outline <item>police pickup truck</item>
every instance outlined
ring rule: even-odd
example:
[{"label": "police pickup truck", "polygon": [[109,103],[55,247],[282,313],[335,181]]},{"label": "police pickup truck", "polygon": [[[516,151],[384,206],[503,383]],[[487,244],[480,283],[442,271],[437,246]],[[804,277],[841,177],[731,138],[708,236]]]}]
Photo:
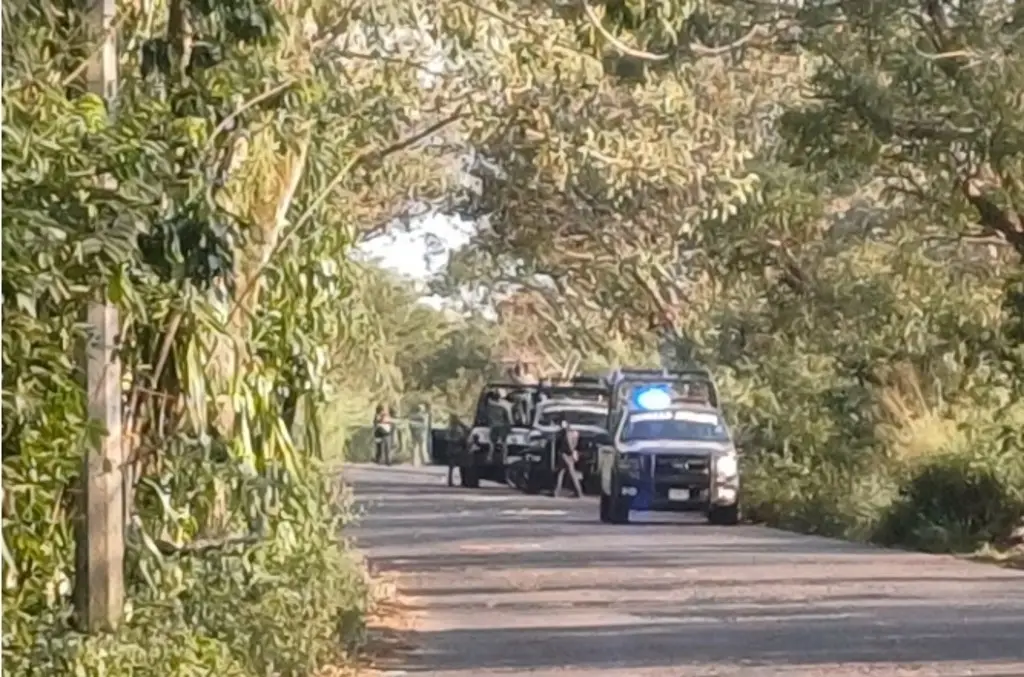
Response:
[{"label": "police pickup truck", "polygon": [[654,374],[622,381],[616,386],[609,420],[613,433],[599,451],[599,465],[601,492],[599,515],[602,522],[622,524],[630,522],[630,511],[701,512],[711,524],[733,525],[738,523],[740,478],[737,456],[728,427],[717,405],[717,392],[706,371],[666,373],[660,383]]},{"label": "police pickup truck", "polygon": [[[467,438],[467,453],[459,463],[463,487],[477,488],[481,479],[502,483],[508,482],[508,468],[520,460],[529,447],[529,418],[521,420],[516,414],[525,409],[528,417],[532,408],[532,402],[538,387],[504,382],[490,382],[485,385],[478,398],[473,425]],[[503,440],[497,445],[492,445],[488,406],[488,397],[497,397],[506,401],[512,416],[512,424]]]}]

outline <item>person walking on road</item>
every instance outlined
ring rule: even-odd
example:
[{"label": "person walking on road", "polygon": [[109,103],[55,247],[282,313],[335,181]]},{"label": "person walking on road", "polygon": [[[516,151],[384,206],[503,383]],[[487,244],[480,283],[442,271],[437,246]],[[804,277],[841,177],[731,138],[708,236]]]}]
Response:
[{"label": "person walking on road", "polygon": [[554,440],[554,449],[558,470],[551,496],[559,497],[567,474],[576,498],[580,498],[584,495],[576,471],[576,463],[579,457],[578,452],[579,433],[571,427],[567,420],[563,419]]},{"label": "person walking on road", "polygon": [[391,465],[391,456],[394,427],[394,421],[389,410],[381,403],[376,408],[373,423],[373,430],[375,449],[374,462],[379,465]]}]

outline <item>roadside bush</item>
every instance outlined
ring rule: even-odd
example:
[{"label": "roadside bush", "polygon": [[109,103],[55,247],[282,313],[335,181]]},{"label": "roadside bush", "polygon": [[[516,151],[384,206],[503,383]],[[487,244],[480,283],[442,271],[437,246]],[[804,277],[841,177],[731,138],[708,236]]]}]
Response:
[{"label": "roadside bush", "polygon": [[325,501],[308,506],[315,511],[308,523],[279,524],[275,537],[249,550],[170,558],[145,550],[134,552],[131,568],[131,607],[124,626],[114,635],[86,637],[42,619],[37,628],[21,635],[34,639],[31,646],[5,646],[5,666],[12,674],[87,677],[150,676],[214,674],[225,677],[303,677],[359,648],[364,636],[364,618],[369,599],[369,583],[363,562],[338,540],[346,509],[325,511],[330,494],[324,493]]},{"label": "roadside bush", "polygon": [[951,448],[914,464],[906,471],[896,499],[880,517],[874,540],[887,545],[903,545],[924,550],[942,552],[974,550],[986,544],[1003,542],[1024,516],[1024,459],[1015,443],[1015,432],[993,430],[994,426],[987,426],[966,438],[972,441],[961,448]]},{"label": "roadside bush", "polygon": [[769,455],[745,459],[743,504],[746,516],[753,521],[794,531],[859,540],[868,540],[876,528],[879,517],[897,494],[896,479],[884,472],[862,472],[825,465],[812,469],[792,460]]},{"label": "roadside bush", "polygon": [[747,359],[723,367],[722,385],[731,400],[730,412],[745,454],[744,503],[747,516],[756,521],[798,531],[942,552],[967,551],[1005,539],[1021,519],[1021,496],[1024,492],[1024,417],[1012,358],[1014,339],[1007,330],[1012,307],[1000,309],[1004,282],[996,275],[933,266],[921,256],[878,245],[851,247],[818,264],[817,290],[804,297],[784,296],[773,306],[729,320],[757,328],[780,328],[749,342]]}]

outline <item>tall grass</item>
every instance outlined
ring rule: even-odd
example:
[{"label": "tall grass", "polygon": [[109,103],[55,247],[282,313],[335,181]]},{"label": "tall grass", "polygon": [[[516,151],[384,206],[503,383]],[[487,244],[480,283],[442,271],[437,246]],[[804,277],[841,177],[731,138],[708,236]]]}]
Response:
[{"label": "tall grass", "polygon": [[987,544],[1003,542],[1024,516],[1024,457],[1019,450],[1023,407],[946,401],[936,387],[927,387],[919,371],[906,364],[891,368],[883,384],[871,391],[875,422],[871,446],[857,449],[853,437],[835,436],[830,443],[838,448],[816,450],[817,459],[852,457],[849,462],[821,462],[810,464],[788,452],[756,455],[746,458],[745,502],[752,518],[777,526],[812,533],[938,552],[971,552]]}]

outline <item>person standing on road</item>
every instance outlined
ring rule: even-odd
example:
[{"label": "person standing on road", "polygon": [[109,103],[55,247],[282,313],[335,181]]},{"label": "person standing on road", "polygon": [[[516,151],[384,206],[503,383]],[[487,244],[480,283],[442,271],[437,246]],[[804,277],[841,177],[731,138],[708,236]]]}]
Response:
[{"label": "person standing on road", "polygon": [[424,404],[418,404],[409,418],[409,428],[412,465],[417,466],[429,464],[428,445],[430,430],[428,413]]},{"label": "person standing on road", "polygon": [[571,427],[568,421],[563,419],[553,442],[558,470],[554,486],[552,490],[552,496],[556,497],[560,495],[564,482],[565,476],[568,475],[576,498],[580,498],[584,495],[576,471],[576,463],[579,457],[578,452],[579,433]]},{"label": "person standing on road", "polygon": [[469,430],[460,420],[456,414],[451,414],[446,432],[447,462],[448,467],[447,480],[447,486],[452,487],[454,483],[453,476],[455,467],[464,467],[467,461],[466,456],[467,455]]},{"label": "person standing on road", "polygon": [[374,460],[375,464],[391,465],[391,451],[394,429],[394,422],[390,412],[382,403],[376,407],[373,423],[373,430],[375,449]]}]

